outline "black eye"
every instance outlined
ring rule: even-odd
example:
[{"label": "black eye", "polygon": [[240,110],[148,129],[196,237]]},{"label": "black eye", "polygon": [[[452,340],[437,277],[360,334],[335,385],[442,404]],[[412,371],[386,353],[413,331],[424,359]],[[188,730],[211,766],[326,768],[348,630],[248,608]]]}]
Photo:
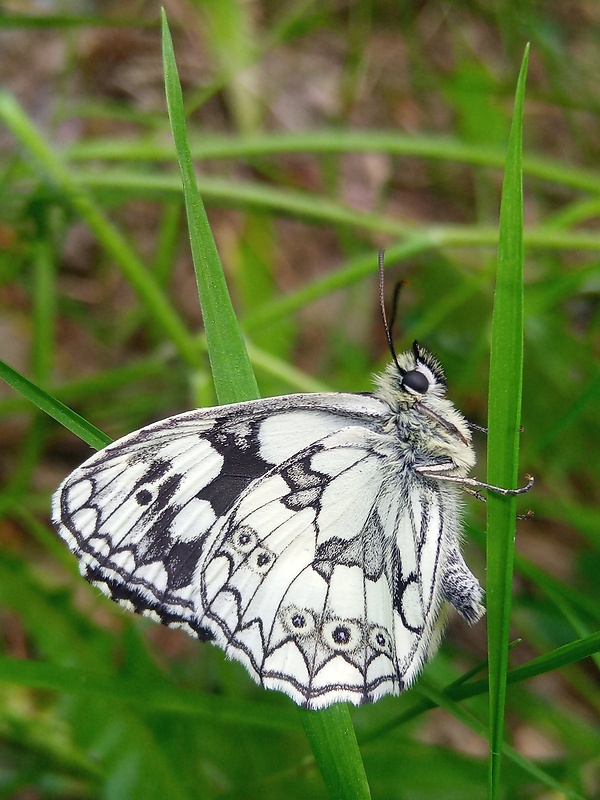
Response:
[{"label": "black eye", "polygon": [[429,382],[426,376],[421,372],[417,370],[409,370],[403,377],[403,385],[412,390],[421,394],[425,394],[429,387]]}]

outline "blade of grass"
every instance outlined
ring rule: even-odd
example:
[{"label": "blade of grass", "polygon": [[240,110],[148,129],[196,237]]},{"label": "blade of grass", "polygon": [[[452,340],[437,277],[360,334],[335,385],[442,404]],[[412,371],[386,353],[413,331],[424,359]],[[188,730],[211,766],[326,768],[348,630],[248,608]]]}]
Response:
[{"label": "blade of grass", "polygon": [[[121,387],[130,385],[138,381],[161,375],[170,363],[162,353],[158,357],[153,355],[149,358],[139,360],[123,367],[119,367],[86,377],[77,379],[52,387],[53,394],[64,402],[74,403],[93,396],[98,396],[98,392],[109,392]],[[21,412],[29,407],[26,399],[21,397],[7,397],[0,400],[0,417]]]},{"label": "blade of grass", "polygon": [[201,12],[202,25],[206,30],[205,41],[216,63],[217,78],[215,82],[221,84],[226,104],[233,117],[236,130],[251,132],[261,124],[262,104],[258,102],[257,92],[248,88],[253,85],[251,64],[259,59],[259,40],[256,22],[245,3],[241,3],[237,0],[220,0],[216,3],[203,3],[197,7]]},{"label": "blade of grass", "polygon": [[[415,220],[409,224],[389,215],[356,210],[344,203],[306,191],[287,189],[261,184],[256,181],[199,175],[197,181],[203,196],[219,206],[269,211],[276,215],[296,217],[307,220],[385,233],[397,238],[412,236],[428,237],[431,247],[496,246],[498,239],[498,225],[441,224],[425,225]],[[88,190],[106,194],[108,189],[112,197],[148,197],[164,199],[179,196],[181,187],[179,176],[163,172],[139,173],[128,169],[107,167],[101,173],[96,169],[71,169],[73,179]],[[530,249],[566,249],[599,251],[600,237],[591,230],[556,229],[539,225],[525,229],[525,242]]]},{"label": "blade of grass", "polygon": [[348,709],[345,704],[338,704],[322,711],[301,711],[302,721],[316,761],[329,792],[330,797],[351,800],[367,799],[371,797],[369,786],[364,769],[356,736]]},{"label": "blade of grass", "polygon": [[[518,683],[574,663],[591,656],[600,651],[600,633],[596,633],[562,646],[547,654],[537,657],[521,666],[507,672],[507,684]],[[437,704],[421,696],[414,705],[396,717],[376,726],[366,734],[361,735],[360,740],[361,745],[385,735],[438,706]],[[462,677],[458,680],[453,682],[442,690],[444,696],[451,700],[460,701],[481,695],[489,692],[489,678],[463,683]],[[415,689],[415,694],[419,689],[419,683]]]},{"label": "blade of grass", "polygon": [[182,93],[171,37],[164,10],[162,10],[162,40],[167,106],[180,169],[182,177],[191,248],[204,324],[208,351],[217,397],[221,404],[257,398],[259,394],[257,385],[231,301],[217,250],[201,196],[198,189],[188,139]]},{"label": "blade of grass", "polygon": [[[509,140],[501,202],[497,276],[493,310],[488,416],[488,482],[494,485],[512,487],[517,481],[523,357],[523,213],[522,178],[522,120],[528,53],[527,47],[517,83],[513,121]],[[503,741],[510,616],[516,518],[516,499],[490,492],[487,504],[488,647],[490,707],[490,748],[488,797],[493,800],[499,796]]]},{"label": "blade of grass", "polygon": [[[411,157],[501,169],[505,163],[505,153],[499,147],[476,144],[446,136],[401,134],[397,131],[381,130],[350,131],[324,129],[307,132],[256,132],[250,135],[207,135],[192,139],[191,146],[194,157],[201,159],[249,159],[256,157],[295,153],[334,154],[365,152],[379,152],[394,156]],[[173,156],[161,137],[141,141],[115,137],[111,139],[101,138],[76,142],[68,148],[69,157],[78,160],[107,159],[117,161],[131,161],[138,160],[168,162]],[[600,172],[552,159],[535,156],[526,156],[523,161],[525,174],[549,183],[554,183],[595,194],[600,191]]]},{"label": "blade of grass", "polygon": [[[587,658],[600,651],[600,633],[595,633],[573,641],[559,647],[550,652],[537,657],[518,667],[514,668],[507,673],[507,683],[518,683],[556,670]],[[452,690],[450,694],[455,699],[464,699],[476,696],[485,692],[488,686],[488,681],[474,681]]]},{"label": "blade of grass", "polygon": [[24,13],[6,14],[2,13],[0,24],[2,29],[16,28],[20,30],[30,28],[48,30],[55,28],[61,29],[68,28],[92,27],[113,28],[154,28],[155,22],[151,19],[146,21],[138,17],[133,20],[124,16],[122,20],[113,15],[103,16],[99,15],[55,14],[38,14]]},{"label": "blade of grass", "polygon": [[[169,29],[164,10],[162,10],[163,55],[168,109],[184,185],[184,193],[191,244],[211,366],[219,402],[233,402],[258,396],[258,390],[238,323],[233,310],[216,248],[196,182],[187,135],[182,93]],[[370,794],[360,752],[347,705],[340,704],[319,712],[302,712],[302,720],[322,775],[332,797],[347,798],[369,798]]]},{"label": "blade of grass", "polygon": [[37,386],[0,359],[0,377],[7,383],[42,410],[95,449],[101,449],[111,443],[112,439],[92,425],[86,420]]},{"label": "blade of grass", "polygon": [[[430,702],[445,710],[466,727],[484,738],[486,734],[486,726],[471,712],[451,700],[444,692],[421,680],[420,689]],[[582,795],[561,784],[550,774],[542,769],[531,760],[524,757],[506,743],[502,743],[502,749],[503,755],[512,761],[534,780],[572,800],[586,800]]]}]

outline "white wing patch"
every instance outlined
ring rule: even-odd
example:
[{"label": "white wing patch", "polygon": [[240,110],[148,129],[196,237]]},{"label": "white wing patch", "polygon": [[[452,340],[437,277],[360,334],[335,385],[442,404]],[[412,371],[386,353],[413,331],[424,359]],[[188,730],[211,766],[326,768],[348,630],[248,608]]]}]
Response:
[{"label": "white wing patch", "polygon": [[81,574],[125,607],[219,645],[264,687],[285,691],[295,702],[314,709],[345,701],[359,704],[404,691],[437,647],[439,608],[446,599],[471,623],[482,614],[480,586],[465,565],[458,547],[458,489],[412,470],[415,451],[395,426],[389,403],[374,396],[333,394],[292,396],[191,412],[152,425],[121,439],[90,458],[60,486],[53,500],[53,519],[59,533],[79,559]]}]

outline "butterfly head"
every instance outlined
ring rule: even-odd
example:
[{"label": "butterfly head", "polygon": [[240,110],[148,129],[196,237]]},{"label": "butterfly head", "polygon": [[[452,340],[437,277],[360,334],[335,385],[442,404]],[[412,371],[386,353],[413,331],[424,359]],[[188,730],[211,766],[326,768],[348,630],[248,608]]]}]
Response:
[{"label": "butterfly head", "polygon": [[388,403],[394,413],[402,417],[409,412],[414,412],[404,420],[409,427],[413,427],[430,437],[435,430],[442,440],[457,443],[462,447],[470,448],[471,435],[463,417],[446,397],[447,382],[443,369],[435,357],[415,341],[411,350],[394,357],[387,369],[378,379],[379,390],[378,395]]},{"label": "butterfly head", "polygon": [[443,369],[435,357],[415,341],[411,350],[396,356],[380,380],[380,387],[384,392],[393,394],[394,404],[405,410],[421,402],[427,402],[426,399],[441,398],[445,396],[447,384]]},{"label": "butterfly head", "polygon": [[[404,392],[419,399],[427,395],[441,397],[445,396],[447,385],[445,374],[440,364],[434,356],[414,341],[411,351],[401,355],[396,361],[395,366],[401,381],[401,386]],[[399,363],[402,358],[404,364]]]}]

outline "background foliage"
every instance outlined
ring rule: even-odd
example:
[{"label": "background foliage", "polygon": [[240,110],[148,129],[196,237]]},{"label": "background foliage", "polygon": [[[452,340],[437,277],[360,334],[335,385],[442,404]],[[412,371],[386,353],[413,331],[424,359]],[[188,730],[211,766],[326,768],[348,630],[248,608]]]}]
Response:
[{"label": "background foliage", "polygon": [[[376,252],[385,244],[390,275],[408,280],[402,297],[399,344],[418,338],[440,358],[448,374],[451,397],[471,420],[485,425],[491,313],[501,178],[516,79],[526,40],[531,44],[524,136],[525,202],[525,361],[521,465],[537,477],[536,491],[526,499],[536,519],[518,524],[512,636],[522,641],[511,650],[506,733],[510,749],[501,780],[506,798],[593,797],[600,793],[597,660],[581,658],[597,649],[600,554],[598,496],[599,194],[600,8],[594,4],[469,4],[372,2],[257,2],[171,0],[165,4],[174,37],[199,183],[263,395],[327,388],[364,391],[388,357],[377,305]],[[165,108],[158,6],[155,2],[5,3],[0,29],[2,181],[0,195],[0,358],[113,438],[176,411],[215,402],[203,339],[179,176]],[[262,691],[218,650],[125,614],[79,579],[72,559],[48,527],[49,496],[63,477],[89,454],[90,448],[3,384],[0,401],[0,797],[318,797],[326,795],[297,711],[286,697]],[[470,684],[441,691],[486,658],[485,623],[470,630],[453,618],[442,650],[412,692],[351,713],[374,797],[486,797],[487,697]],[[484,508],[473,501],[467,508],[467,560],[483,579]],[[485,439],[477,443],[484,464]]]}]

